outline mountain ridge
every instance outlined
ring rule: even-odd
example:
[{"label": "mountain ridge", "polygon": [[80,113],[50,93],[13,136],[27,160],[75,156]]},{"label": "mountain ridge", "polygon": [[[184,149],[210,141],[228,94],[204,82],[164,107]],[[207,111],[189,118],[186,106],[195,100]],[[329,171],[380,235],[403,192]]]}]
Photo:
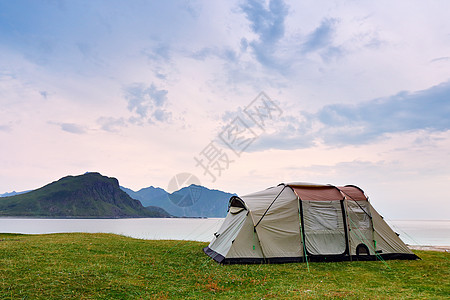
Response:
[{"label": "mountain ridge", "polygon": [[76,176],[69,175],[35,190],[22,194],[0,198],[0,216],[56,217],[66,217],[81,218],[86,217],[113,218],[136,217],[170,217],[170,214],[159,207],[155,208],[145,208],[139,201],[132,198],[126,193],[120,189],[119,183],[116,178],[104,176],[96,172],[91,172]]},{"label": "mountain ridge", "polygon": [[217,217],[221,218],[226,216],[227,212],[229,198],[236,194],[233,194],[215,189],[210,189],[200,185],[193,184],[171,193],[170,193],[159,187],[150,186],[146,188],[142,188],[136,192],[128,188],[122,187],[120,188],[129,194],[134,199],[141,201],[143,206],[158,206],[164,209],[173,216],[180,217]]},{"label": "mountain ridge", "polygon": [[0,198],[3,197],[8,197],[22,194],[27,193],[33,190],[26,190],[28,191],[15,192],[17,191],[7,192],[6,192],[2,194],[0,194]]}]

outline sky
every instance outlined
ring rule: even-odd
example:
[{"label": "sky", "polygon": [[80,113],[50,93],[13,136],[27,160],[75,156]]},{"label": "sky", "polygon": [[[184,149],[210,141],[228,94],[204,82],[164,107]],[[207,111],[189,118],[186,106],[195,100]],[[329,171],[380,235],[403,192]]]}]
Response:
[{"label": "sky", "polygon": [[354,184],[363,189],[376,209],[387,219],[450,219],[450,197],[447,191],[450,181],[450,1],[281,1],[97,1],[49,1],[0,0],[0,193],[35,189],[65,176],[94,172],[117,178],[121,185],[136,190],[150,186],[167,188],[170,181],[180,173],[192,174],[203,186],[243,195],[287,182],[310,182],[338,185]]}]

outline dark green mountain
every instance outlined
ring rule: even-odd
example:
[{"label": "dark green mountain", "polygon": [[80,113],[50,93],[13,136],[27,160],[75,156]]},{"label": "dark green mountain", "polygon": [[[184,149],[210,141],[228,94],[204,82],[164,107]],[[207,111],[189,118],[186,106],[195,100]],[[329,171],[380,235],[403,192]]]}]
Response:
[{"label": "dark green mountain", "polygon": [[161,188],[150,187],[142,189],[136,192],[126,188],[120,187],[133,198],[139,200],[145,206],[157,206],[162,208],[172,215],[179,217],[225,217],[227,213],[228,202],[232,194],[217,190],[211,190],[205,187],[197,185],[191,185],[191,186],[183,188],[170,194]]},{"label": "dark green mountain", "polygon": [[119,184],[117,179],[103,176],[98,173],[85,173],[87,174],[76,176],[68,176],[40,188],[27,193],[13,196],[0,198],[0,216],[61,217],[68,217],[111,218],[138,217],[170,217],[168,213],[159,207],[144,208],[140,202],[133,199],[120,189]]}]

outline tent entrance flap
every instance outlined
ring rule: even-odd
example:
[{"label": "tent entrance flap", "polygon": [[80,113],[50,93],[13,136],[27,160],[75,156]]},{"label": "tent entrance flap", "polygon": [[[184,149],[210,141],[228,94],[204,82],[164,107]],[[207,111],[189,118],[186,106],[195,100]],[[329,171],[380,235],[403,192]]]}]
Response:
[{"label": "tent entrance flap", "polygon": [[302,200],[302,205],[304,226],[305,244],[308,254],[315,255],[337,255],[344,254],[347,248],[347,244],[345,234],[345,229],[340,201],[306,201]]}]

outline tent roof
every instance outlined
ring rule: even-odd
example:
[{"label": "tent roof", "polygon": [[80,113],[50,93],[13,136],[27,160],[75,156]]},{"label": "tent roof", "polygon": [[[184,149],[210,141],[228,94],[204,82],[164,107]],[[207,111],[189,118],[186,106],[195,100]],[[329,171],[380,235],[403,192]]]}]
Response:
[{"label": "tent roof", "polygon": [[352,200],[359,201],[363,201],[368,199],[361,188],[353,185],[349,185],[337,187],[330,184],[321,184],[298,182],[293,182],[295,183],[281,184],[291,187],[300,199],[305,200],[330,201],[337,200],[341,200],[345,197]]},{"label": "tent roof", "polygon": [[339,188],[344,195],[351,200],[360,201],[368,200],[368,196],[367,198],[363,190],[356,186],[352,185],[346,185],[348,186],[339,187]]},{"label": "tent roof", "polygon": [[291,187],[299,198],[303,200],[330,201],[337,200],[341,200],[345,197],[352,200],[361,201],[368,200],[362,189],[358,187],[353,185],[339,186],[339,187],[329,184],[321,184],[298,182],[293,183],[283,184],[280,185],[285,185]]},{"label": "tent roof", "polygon": [[297,196],[302,200],[328,201],[341,200],[345,199],[341,193],[338,188],[330,185],[324,185],[322,186],[291,186]]},{"label": "tent roof", "polygon": [[[280,196],[279,194],[288,186],[301,200],[324,201],[339,201],[344,199],[344,197],[350,200],[359,201],[366,201],[368,199],[364,193],[359,187],[352,185],[340,186],[336,186],[329,184],[320,184],[300,182],[295,182],[286,184],[282,183],[276,186],[261,191],[246,195],[237,198],[242,200],[242,202],[251,210],[260,209],[267,210],[267,203],[272,203],[274,199]],[[230,200],[230,206],[236,206],[231,203],[233,196]]]},{"label": "tent roof", "polygon": [[288,183],[286,184],[282,183],[282,185],[286,185],[292,187],[327,187],[332,186],[332,185],[312,183],[302,182],[291,182],[293,183]]}]

